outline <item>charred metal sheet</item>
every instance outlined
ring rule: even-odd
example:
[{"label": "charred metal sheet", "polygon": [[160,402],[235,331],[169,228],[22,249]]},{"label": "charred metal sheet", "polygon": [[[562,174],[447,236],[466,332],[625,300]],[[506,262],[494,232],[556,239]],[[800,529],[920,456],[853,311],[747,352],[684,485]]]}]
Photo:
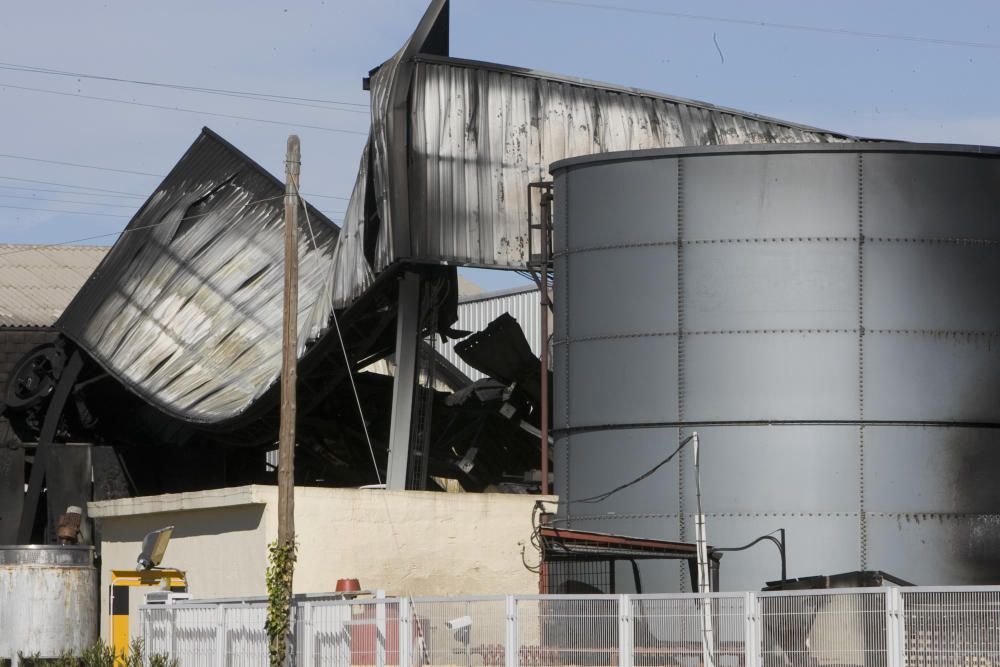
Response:
[{"label": "charred metal sheet", "polygon": [[515,319],[507,312],[498,317],[481,332],[472,335],[455,345],[455,353],[470,366],[507,385],[515,383],[524,390],[536,405],[540,403],[540,360],[534,355],[522,330]]},{"label": "charred metal sheet", "polygon": [[[207,127],[126,227],[123,234],[55,325],[119,380],[159,409],[190,422],[217,422],[240,414],[269,388],[279,374],[283,277],[282,200],[285,186]],[[325,330],[331,312],[330,283],[338,227],[310,206],[307,216],[300,216],[299,353]]]},{"label": "charred metal sheet", "polygon": [[[353,193],[339,260],[354,268],[364,257],[376,274],[400,259],[434,262],[445,261],[476,266],[525,269],[528,262],[528,184],[547,178],[549,164],[565,158],[615,151],[670,147],[747,144],[852,142],[858,138],[752,114],[646,91],[493,64],[447,57],[448,0],[433,0],[414,34],[394,56],[375,71],[370,79],[372,126],[361,177]],[[345,304],[363,291],[373,277],[351,268],[338,276],[337,304]]]}]

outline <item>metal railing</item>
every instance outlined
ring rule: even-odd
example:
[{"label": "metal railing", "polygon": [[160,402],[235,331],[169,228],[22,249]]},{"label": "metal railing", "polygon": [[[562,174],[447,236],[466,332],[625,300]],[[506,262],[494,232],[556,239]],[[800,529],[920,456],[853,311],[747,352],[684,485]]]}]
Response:
[{"label": "metal railing", "polygon": [[[294,603],[293,659],[297,666],[372,667],[637,667],[652,666],[691,667],[981,667],[1000,664],[1000,587],[914,587],[669,595],[537,595],[448,598],[301,599]],[[185,667],[268,666],[267,637],[263,629],[267,601],[256,599],[243,602],[185,602],[140,607],[142,635],[149,653],[167,653]]]}]

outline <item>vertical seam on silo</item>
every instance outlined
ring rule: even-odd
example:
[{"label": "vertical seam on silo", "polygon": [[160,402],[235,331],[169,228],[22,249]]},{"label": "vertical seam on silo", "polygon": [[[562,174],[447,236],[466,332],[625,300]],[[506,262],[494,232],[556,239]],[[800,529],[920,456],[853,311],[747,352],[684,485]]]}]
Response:
[{"label": "vertical seam on silo", "polygon": [[[684,400],[685,380],[684,315],[684,265],[683,261],[684,247],[684,158],[677,159],[677,209],[676,214],[677,222],[676,269],[677,297],[677,413],[678,423],[683,424],[685,419]],[[681,448],[678,458],[678,527],[680,540],[686,540],[686,527],[684,491],[685,450]],[[687,574],[683,562],[680,568],[680,591],[685,590]],[[679,439],[684,437],[683,425],[678,431]]]},{"label": "vertical seam on silo", "polygon": [[[564,472],[566,477],[564,486],[566,499],[571,499],[570,484],[571,480],[570,469],[571,458],[570,453],[571,437],[570,432],[570,357],[572,344],[570,331],[569,298],[569,279],[570,265],[572,256],[570,252],[570,226],[569,195],[571,170],[567,170],[563,178],[562,203],[564,214],[564,230],[566,254],[564,258],[565,265],[563,275],[562,297],[563,301],[562,307],[565,335],[567,342],[564,353],[563,372],[564,378],[564,424],[566,432],[563,450],[565,463]],[[572,505],[567,502],[566,507],[566,517],[568,521],[571,517]]]},{"label": "vertical seam on silo", "polygon": [[858,444],[858,454],[859,476],[858,481],[859,503],[859,543],[860,569],[865,570],[867,562],[867,521],[865,499],[865,451],[864,368],[864,248],[865,244],[864,227],[864,153],[858,153],[858,308],[858,382],[859,400],[858,413],[859,419]]}]

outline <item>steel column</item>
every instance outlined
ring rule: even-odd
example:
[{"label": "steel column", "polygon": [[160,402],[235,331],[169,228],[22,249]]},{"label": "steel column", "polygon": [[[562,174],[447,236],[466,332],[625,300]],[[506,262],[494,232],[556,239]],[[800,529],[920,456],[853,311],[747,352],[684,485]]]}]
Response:
[{"label": "steel column", "polygon": [[417,375],[417,352],[420,323],[420,293],[421,279],[419,274],[407,271],[400,280],[397,316],[397,330],[395,356],[396,371],[394,379],[386,481],[386,488],[400,490],[406,488],[414,397]]},{"label": "steel column", "polygon": [[80,352],[74,352],[64,368],[60,376],[54,392],[46,411],[35,454],[18,532],[18,543],[27,544],[31,542],[31,536],[40,495],[45,477],[48,453],[54,440],[60,417],[81,369],[84,363]]}]

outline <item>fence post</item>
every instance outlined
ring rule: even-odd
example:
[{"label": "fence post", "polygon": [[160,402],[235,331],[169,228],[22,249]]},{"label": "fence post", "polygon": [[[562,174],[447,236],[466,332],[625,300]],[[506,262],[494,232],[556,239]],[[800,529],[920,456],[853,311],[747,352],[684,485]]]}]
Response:
[{"label": "fence post", "polygon": [[886,592],[885,612],[886,657],[886,667],[905,667],[905,635],[903,627],[903,602],[902,595],[899,589],[895,587],[887,587]]},{"label": "fence post", "polygon": [[407,597],[399,597],[398,618],[398,661],[399,667],[410,667],[412,663],[411,658],[411,647],[413,634],[411,613],[411,600]]},{"label": "fence post", "polygon": [[514,596],[508,595],[505,598],[506,636],[504,657],[505,663],[505,667],[518,667],[520,659],[518,632],[518,620],[517,601]]},{"label": "fence post", "polygon": [[633,643],[634,639],[633,634],[633,611],[631,599],[628,595],[620,595],[618,601],[618,667],[633,667],[634,659]]},{"label": "fence post", "polygon": [[226,610],[224,605],[220,604],[216,606],[215,639],[215,656],[214,665],[217,667],[226,667],[226,641],[227,637],[226,622]]},{"label": "fence post", "polygon": [[759,667],[761,663],[761,639],[760,619],[757,595],[752,592],[746,592],[744,596],[744,667]]},{"label": "fence post", "polygon": [[315,609],[311,600],[303,600],[295,606],[296,616],[296,626],[294,634],[295,640],[295,647],[294,652],[296,665],[305,665],[310,664],[314,654],[315,631],[314,616]]},{"label": "fence post", "polygon": [[385,667],[386,651],[386,613],[385,590],[376,590],[375,619],[376,624],[375,641],[375,649],[376,667]]}]

